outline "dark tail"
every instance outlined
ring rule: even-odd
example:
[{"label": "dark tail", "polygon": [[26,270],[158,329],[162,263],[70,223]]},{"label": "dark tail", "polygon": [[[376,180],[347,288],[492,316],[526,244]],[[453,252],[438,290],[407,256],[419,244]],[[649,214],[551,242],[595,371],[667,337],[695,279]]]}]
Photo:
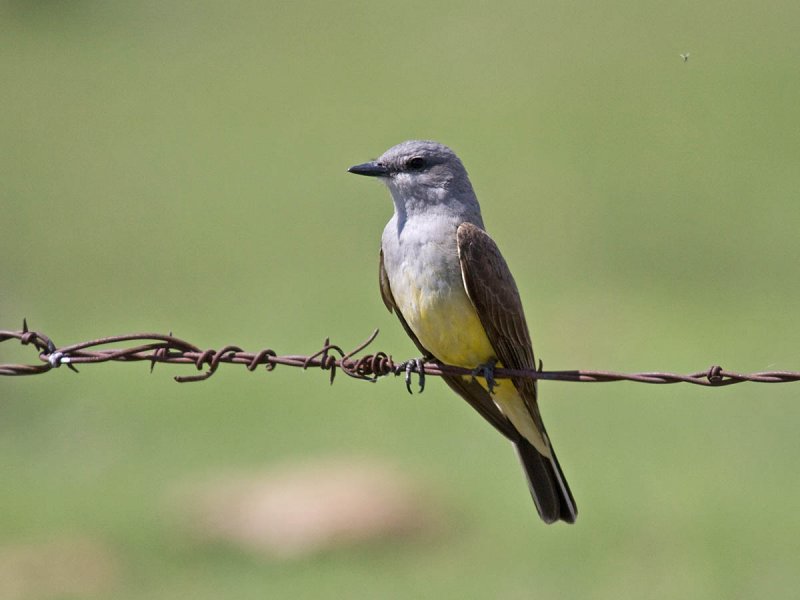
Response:
[{"label": "dark tail", "polygon": [[577,507],[552,447],[551,452],[552,458],[545,457],[536,450],[525,438],[515,442],[515,447],[524,468],[530,492],[539,514],[543,521],[550,524],[560,520],[570,523],[574,523],[577,517]]}]

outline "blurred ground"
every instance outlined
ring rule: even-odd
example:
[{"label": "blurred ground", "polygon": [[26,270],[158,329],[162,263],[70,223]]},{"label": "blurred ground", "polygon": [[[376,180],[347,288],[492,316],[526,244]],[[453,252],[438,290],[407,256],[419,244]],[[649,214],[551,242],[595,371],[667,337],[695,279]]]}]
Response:
[{"label": "blurred ground", "polygon": [[0,547],[0,596],[6,600],[18,600],[50,598],[77,598],[107,596],[120,586],[120,573],[114,553],[107,545],[97,540],[67,535],[57,535],[48,540],[35,542],[6,544]]},{"label": "blurred ground", "polygon": [[[169,330],[202,346],[272,347],[280,353],[314,352],[326,336],[348,348],[380,326],[377,346],[402,360],[417,353],[380,300],[376,280],[379,234],[392,209],[386,191],[344,171],[406,138],[433,138],[453,146],[470,170],[489,230],[504,252],[519,284],[537,352],[547,368],[695,371],[717,364],[734,370],[799,369],[798,349],[800,136],[799,7],[793,2],[431,3],[106,2],[37,0],[0,2],[0,328],[18,328],[24,318],[62,344],[114,333]],[[542,412],[581,511],[574,528],[539,523],[512,450],[439,382],[410,397],[399,379],[367,384],[290,369],[252,373],[225,368],[204,384],[174,384],[178,368],[111,365],[0,382],[0,547],[25,547],[68,535],[101,542],[114,559],[113,597],[123,599],[314,597],[676,598],[791,598],[800,584],[797,458],[798,384],[734,386],[713,391],[682,386],[542,384]],[[271,563],[229,546],[196,543],[163,510],[164,497],[179,484],[226,472],[258,472],[275,464],[344,455],[391,462],[451,511],[456,524],[446,537],[352,547],[288,563]],[[0,362],[19,353],[0,346]]]},{"label": "blurred ground", "polygon": [[432,498],[424,498],[402,474],[386,465],[360,459],[338,458],[314,462],[288,463],[264,473],[228,473],[200,482],[179,485],[171,494],[170,511],[198,541],[222,543],[251,552],[266,559],[299,559],[360,545],[385,543],[422,536],[432,539],[443,532],[442,517],[434,507]]}]

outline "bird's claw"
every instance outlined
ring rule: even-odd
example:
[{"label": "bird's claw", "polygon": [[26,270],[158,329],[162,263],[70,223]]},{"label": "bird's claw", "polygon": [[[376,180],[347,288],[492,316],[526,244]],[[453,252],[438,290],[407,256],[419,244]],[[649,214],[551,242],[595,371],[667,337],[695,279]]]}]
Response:
[{"label": "bird's claw", "polygon": [[423,393],[425,386],[425,378],[424,363],[426,359],[423,357],[411,359],[404,362],[400,366],[405,372],[405,382],[409,394],[413,394],[411,386],[411,376],[412,372],[417,371],[419,378],[419,393]]},{"label": "bird's claw", "polygon": [[494,374],[495,367],[497,363],[497,359],[492,361],[478,365],[471,373],[473,381],[476,381],[477,377],[483,377],[485,380],[487,389],[490,394],[494,393],[494,388],[498,385],[495,379]]}]

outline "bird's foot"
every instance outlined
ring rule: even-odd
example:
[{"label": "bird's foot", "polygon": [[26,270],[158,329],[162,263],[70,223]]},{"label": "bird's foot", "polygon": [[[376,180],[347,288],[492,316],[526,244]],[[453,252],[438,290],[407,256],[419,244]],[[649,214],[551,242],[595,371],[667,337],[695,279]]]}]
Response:
[{"label": "bird's foot", "polygon": [[423,393],[425,386],[425,377],[424,364],[427,359],[426,357],[420,357],[405,361],[399,365],[399,370],[405,372],[405,382],[409,394],[413,394],[411,386],[411,374],[416,371],[419,377],[419,393]]},{"label": "bird's foot", "polygon": [[498,385],[494,376],[494,371],[498,361],[493,359],[492,361],[478,365],[472,372],[472,380],[476,381],[477,377],[483,377],[485,380],[487,389],[490,394],[494,393],[494,388]]}]

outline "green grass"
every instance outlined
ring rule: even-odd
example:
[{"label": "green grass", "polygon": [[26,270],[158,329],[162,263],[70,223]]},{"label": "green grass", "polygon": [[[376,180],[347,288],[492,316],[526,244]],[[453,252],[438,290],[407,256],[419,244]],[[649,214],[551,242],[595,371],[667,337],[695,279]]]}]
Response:
[{"label": "green grass", "polygon": [[[391,211],[388,193],[344,170],[407,138],[433,138],[452,145],[470,170],[489,229],[509,260],[522,293],[537,350],[547,368],[693,371],[717,363],[738,371],[800,368],[798,297],[800,152],[797,3],[431,3],[84,2],[6,1],[0,10],[0,328],[16,329],[24,318],[62,343],[135,330],[171,331],[201,346],[271,347],[284,354],[313,352],[326,336],[349,347],[380,326],[378,346],[402,360],[416,353],[378,297],[376,260],[380,232]],[[107,365],[0,382],[0,546],[75,531],[103,539],[122,565],[115,598],[411,597],[704,598],[792,597],[800,578],[797,384],[700,389],[678,386],[542,384],[542,411],[582,512],[575,528],[539,524],[508,445],[436,381],[422,396],[408,397],[400,380],[370,385],[287,369],[265,374],[226,367],[205,384],[175,385],[172,366]],[[355,454],[382,457],[430,483],[430,493],[452,511],[453,527],[442,539],[349,550],[295,563],[265,563],[231,549],[196,545],[164,513],[164,498],[174,483],[228,470],[258,469],[291,458]],[[30,356],[3,345],[0,362]]]}]

